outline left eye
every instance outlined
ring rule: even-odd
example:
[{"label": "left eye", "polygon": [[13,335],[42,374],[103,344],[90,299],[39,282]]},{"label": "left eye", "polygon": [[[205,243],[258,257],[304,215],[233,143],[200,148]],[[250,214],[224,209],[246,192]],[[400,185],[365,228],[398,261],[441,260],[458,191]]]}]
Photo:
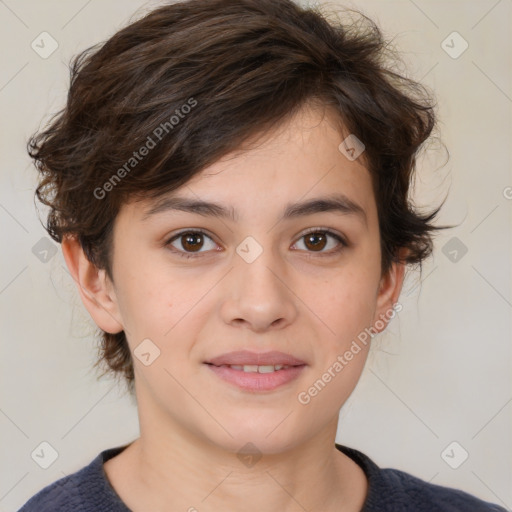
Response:
[{"label": "left eye", "polygon": [[[312,248],[312,251],[307,252],[321,252],[321,255],[327,255],[339,252],[348,245],[341,236],[331,231],[316,228],[302,235],[299,240],[305,239],[304,245],[308,248]],[[339,243],[334,246],[338,245],[339,247],[329,251],[322,251],[326,247],[328,238],[332,238]]]},{"label": "left eye", "polygon": [[[315,228],[300,236],[299,240],[305,239],[304,244],[307,252],[320,253],[320,255],[331,255],[339,252],[348,245],[341,236],[329,230],[323,229]],[[172,252],[177,253],[180,257],[191,258],[196,257],[203,253],[209,251],[201,251],[200,249],[204,248],[204,238],[208,239],[213,245],[209,248],[214,250],[216,245],[212,238],[203,231],[195,231],[185,231],[178,234],[169,239],[166,245],[171,247]],[[328,238],[337,240],[339,248],[328,251],[323,251],[328,244]],[[178,241],[181,246],[181,249],[173,245],[174,241]]]}]

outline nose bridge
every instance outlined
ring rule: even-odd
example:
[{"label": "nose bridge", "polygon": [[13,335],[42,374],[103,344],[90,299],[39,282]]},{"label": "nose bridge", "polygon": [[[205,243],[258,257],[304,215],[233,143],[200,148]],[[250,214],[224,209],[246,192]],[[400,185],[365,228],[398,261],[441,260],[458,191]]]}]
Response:
[{"label": "nose bridge", "polygon": [[235,281],[244,287],[248,286],[257,292],[261,290],[267,294],[281,294],[283,286],[285,268],[277,247],[272,247],[272,236],[268,234],[264,234],[260,233],[257,240],[254,236],[248,236],[237,246],[236,251],[239,260],[236,266],[236,274]]}]

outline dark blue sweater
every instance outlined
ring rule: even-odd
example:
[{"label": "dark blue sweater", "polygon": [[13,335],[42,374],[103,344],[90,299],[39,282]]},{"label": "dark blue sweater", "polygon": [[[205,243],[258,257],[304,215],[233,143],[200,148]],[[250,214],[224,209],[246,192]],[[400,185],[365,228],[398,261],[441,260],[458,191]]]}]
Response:
[{"label": "dark blue sweater", "polygon": [[[357,450],[336,444],[337,448],[361,466],[368,479],[368,491],[362,512],[507,512],[504,508],[481,500],[462,491],[429,483],[402,471],[388,468],[382,470],[369,458]],[[103,463],[121,452],[127,445],[102,451],[88,466],[49,485],[33,496],[18,512],[130,512],[129,508],[122,501],[111,486],[103,469]]]}]

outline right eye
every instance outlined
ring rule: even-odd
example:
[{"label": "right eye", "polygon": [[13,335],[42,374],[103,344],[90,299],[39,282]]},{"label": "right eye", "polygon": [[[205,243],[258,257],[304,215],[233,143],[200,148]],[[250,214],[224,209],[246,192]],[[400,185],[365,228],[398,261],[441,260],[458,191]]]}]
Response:
[{"label": "right eye", "polygon": [[[178,256],[186,258],[192,258],[197,257],[203,253],[209,251],[200,251],[204,244],[204,238],[211,240],[215,246],[215,243],[210,236],[207,235],[204,231],[198,230],[186,230],[174,235],[166,242],[165,246],[169,246],[172,252],[176,253]],[[178,242],[182,249],[176,248],[173,244],[174,240]]]}]

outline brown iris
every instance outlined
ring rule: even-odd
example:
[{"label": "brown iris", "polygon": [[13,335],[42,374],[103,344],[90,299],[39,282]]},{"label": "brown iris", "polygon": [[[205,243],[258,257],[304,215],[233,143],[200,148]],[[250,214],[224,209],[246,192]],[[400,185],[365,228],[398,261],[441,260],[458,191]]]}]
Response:
[{"label": "brown iris", "polygon": [[[182,244],[185,250],[195,252],[200,249],[201,249],[204,242],[202,238],[202,234],[198,233],[186,233],[181,236]],[[198,242],[197,241],[198,239],[202,239]]]},{"label": "brown iris", "polygon": [[327,238],[323,233],[319,232],[310,233],[305,236],[305,245],[314,251],[318,251],[322,250],[325,246]]}]

